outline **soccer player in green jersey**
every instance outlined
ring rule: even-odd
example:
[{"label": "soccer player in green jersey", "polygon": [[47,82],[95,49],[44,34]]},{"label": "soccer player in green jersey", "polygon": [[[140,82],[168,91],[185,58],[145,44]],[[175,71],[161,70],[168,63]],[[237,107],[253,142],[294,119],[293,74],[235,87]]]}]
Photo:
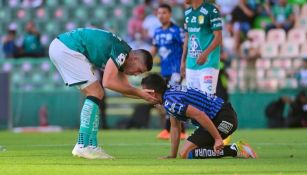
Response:
[{"label": "soccer player in green jersey", "polygon": [[[69,32],[61,34],[51,42],[49,49],[49,55],[51,60],[54,64],[61,75],[67,86],[76,86],[86,97],[81,113],[80,120],[80,127],[78,141],[72,152],[72,155],[89,159],[109,159],[113,157],[105,153],[103,149],[98,146],[97,140],[97,136],[99,121],[99,104],[104,95],[103,87],[119,92],[129,97],[142,98],[149,102],[153,103],[157,100],[151,96],[145,91],[131,86],[128,81],[127,75],[137,75],[151,70],[153,62],[151,54],[147,51],[143,50],[132,50],[127,43],[114,34],[110,32],[98,29],[92,29],[80,28]],[[100,82],[101,71],[104,71],[102,82]]]},{"label": "soccer player in green jersey", "polygon": [[190,5],[190,8],[186,9],[185,14],[185,23],[184,25],[186,33],[183,53],[182,57],[181,70],[182,77],[186,76],[187,86],[192,88],[199,89],[207,93],[211,94],[215,94],[216,90],[217,83],[219,71],[220,57],[220,48],[222,41],[222,20],[220,14],[218,10],[215,6],[210,3],[204,3],[203,0],[185,0],[186,4]]}]

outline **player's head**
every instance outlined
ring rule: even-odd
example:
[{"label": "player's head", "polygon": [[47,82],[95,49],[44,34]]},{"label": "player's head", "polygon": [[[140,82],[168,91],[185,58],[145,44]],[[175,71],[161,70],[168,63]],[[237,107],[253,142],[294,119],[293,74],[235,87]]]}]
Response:
[{"label": "player's head", "polygon": [[166,81],[159,75],[155,73],[152,73],[142,79],[141,84],[143,89],[148,89],[153,90],[155,91],[148,94],[150,94],[156,98],[161,98],[161,95],[166,91],[167,87]]},{"label": "player's head", "polygon": [[163,25],[169,23],[171,20],[172,13],[172,9],[170,5],[166,4],[161,4],[158,8],[157,16],[159,20],[162,24]]},{"label": "player's head", "polygon": [[128,57],[124,65],[124,73],[128,75],[138,75],[151,70],[153,65],[153,58],[151,54],[147,51],[143,49],[139,49],[137,50],[133,50],[130,52]]}]

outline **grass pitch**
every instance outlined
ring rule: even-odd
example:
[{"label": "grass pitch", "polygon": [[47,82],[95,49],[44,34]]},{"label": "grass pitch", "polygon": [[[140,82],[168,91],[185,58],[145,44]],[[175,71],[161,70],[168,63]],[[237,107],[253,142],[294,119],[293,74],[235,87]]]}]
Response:
[{"label": "grass pitch", "polygon": [[77,131],[66,131],[62,133],[44,133],[16,134],[8,132],[0,132],[0,145],[6,147],[7,151],[0,153],[0,175],[25,175],[32,174],[37,175],[48,174],[56,174],[60,175],[71,174],[81,175],[92,174],[102,175],[103,174],[114,175],[119,174],[128,175],[133,174],[146,175],[155,174],[172,175],[213,174],[302,174],[307,174],[307,129],[299,130],[240,130],[233,135],[232,141],[243,140],[248,141],[257,151],[259,159],[240,159],[230,158],[203,160],[183,160],[179,159],[161,160],[157,158],[166,155],[169,151],[169,142],[154,139],[158,131],[146,130],[116,131],[100,131],[99,136],[100,142],[102,142],[106,151],[117,158],[114,160],[88,160],[72,157],[71,151],[76,140]]}]

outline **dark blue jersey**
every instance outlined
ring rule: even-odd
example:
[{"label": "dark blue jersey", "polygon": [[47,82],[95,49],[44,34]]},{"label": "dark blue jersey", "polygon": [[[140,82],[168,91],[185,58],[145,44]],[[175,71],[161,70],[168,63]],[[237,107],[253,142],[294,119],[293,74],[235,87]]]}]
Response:
[{"label": "dark blue jersey", "polygon": [[[208,94],[199,90],[193,89],[189,89],[184,86],[176,85],[178,86],[173,86],[171,87],[167,90],[166,91],[163,96],[163,105],[166,110],[169,114],[173,116],[177,119],[184,122],[188,121],[189,117],[186,116],[186,112],[188,105],[190,105],[206,113],[210,119],[214,119],[219,111],[220,111],[224,103],[224,101],[220,98],[214,95]],[[196,121],[195,120],[191,120],[194,125],[196,126],[200,126],[200,124]]]},{"label": "dark blue jersey", "polygon": [[161,58],[161,72],[162,76],[167,77],[165,76],[170,76],[174,73],[180,73],[181,56],[182,56],[183,49],[182,49],[184,41],[184,30],[174,24],[171,24],[170,28],[164,29],[161,27],[157,28],[155,31],[153,39],[153,45],[157,48],[159,57]]}]

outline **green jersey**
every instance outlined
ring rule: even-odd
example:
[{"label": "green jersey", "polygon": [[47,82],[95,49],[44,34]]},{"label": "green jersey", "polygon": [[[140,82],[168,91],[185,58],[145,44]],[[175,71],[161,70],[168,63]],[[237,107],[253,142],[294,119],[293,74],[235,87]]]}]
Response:
[{"label": "green jersey", "polygon": [[289,17],[289,16],[293,14],[293,10],[291,5],[289,4],[285,5],[287,6],[283,6],[279,5],[273,6],[272,10],[272,14],[274,17],[277,23],[282,23],[286,21]]},{"label": "green jersey", "polygon": [[222,20],[219,12],[215,6],[209,3],[203,3],[198,9],[188,8],[185,12],[185,22],[184,27],[189,36],[188,43],[187,55],[186,66],[189,69],[197,70],[205,68],[212,68],[219,69],[220,55],[220,45],[216,48],[209,54],[206,62],[202,65],[197,65],[197,59],[200,53],[201,53],[209,47],[212,42],[214,38],[214,31],[218,30],[222,30]]},{"label": "green jersey", "polygon": [[58,39],[62,42],[69,48],[73,50],[83,54],[89,61],[89,62],[98,67],[103,69],[109,59],[112,59],[120,71],[124,71],[123,70],[122,66],[126,58],[131,50],[131,47],[124,41],[118,37],[114,34],[110,32],[98,29],[86,28],[80,28],[72,31],[64,33],[58,36]]}]

